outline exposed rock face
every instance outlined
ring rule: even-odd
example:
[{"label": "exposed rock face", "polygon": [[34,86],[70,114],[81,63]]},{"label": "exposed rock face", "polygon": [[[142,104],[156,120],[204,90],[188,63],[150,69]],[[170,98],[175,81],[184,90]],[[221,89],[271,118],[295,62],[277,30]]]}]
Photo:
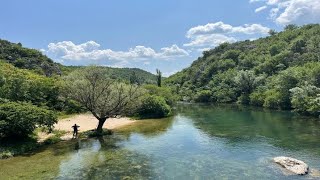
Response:
[{"label": "exposed rock face", "polygon": [[280,165],[284,168],[295,174],[300,175],[304,175],[308,173],[309,168],[307,164],[302,161],[293,158],[287,157],[282,156],[280,157],[276,157],[272,160],[275,160],[273,161]]}]

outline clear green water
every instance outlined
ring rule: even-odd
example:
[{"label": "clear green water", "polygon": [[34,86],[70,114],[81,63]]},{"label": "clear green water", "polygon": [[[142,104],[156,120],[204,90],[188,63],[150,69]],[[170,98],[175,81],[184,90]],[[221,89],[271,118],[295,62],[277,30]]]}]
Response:
[{"label": "clear green water", "polygon": [[149,121],[143,121],[116,133],[112,136],[101,139],[94,139],[64,142],[45,148],[29,156],[22,156],[0,161],[0,179],[129,179],[233,179],[317,179],[310,176],[285,176],[277,165],[272,162],[273,157],[282,155],[295,157],[304,161],[309,164],[311,168],[320,169],[320,121],[301,117],[289,112],[271,111],[265,111],[261,109],[226,105],[214,106],[204,105],[186,104],[177,106],[177,114],[169,119]]}]

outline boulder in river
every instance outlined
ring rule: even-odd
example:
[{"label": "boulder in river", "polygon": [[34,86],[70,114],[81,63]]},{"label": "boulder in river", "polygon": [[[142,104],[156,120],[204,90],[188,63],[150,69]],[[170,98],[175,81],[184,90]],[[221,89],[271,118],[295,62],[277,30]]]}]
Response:
[{"label": "boulder in river", "polygon": [[273,161],[280,165],[284,168],[295,174],[300,175],[304,175],[308,173],[309,168],[307,164],[302,161],[289,157],[279,156],[281,157],[276,157],[272,160],[275,160]]}]

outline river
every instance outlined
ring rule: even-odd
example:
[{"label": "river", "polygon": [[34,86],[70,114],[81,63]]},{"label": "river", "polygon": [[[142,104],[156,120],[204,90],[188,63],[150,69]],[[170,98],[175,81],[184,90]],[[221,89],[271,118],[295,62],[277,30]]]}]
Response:
[{"label": "river", "polygon": [[20,156],[0,161],[0,179],[113,179],[217,179],[317,179],[310,176],[299,176],[285,175],[279,166],[271,161],[274,156],[289,156],[305,161],[312,169],[320,169],[320,120],[299,116],[287,111],[275,111],[258,108],[233,105],[217,105],[181,104],[176,107],[176,114],[170,118],[158,120],[142,120],[134,125],[118,131],[113,135],[98,139],[75,140],[48,146],[30,155]]}]

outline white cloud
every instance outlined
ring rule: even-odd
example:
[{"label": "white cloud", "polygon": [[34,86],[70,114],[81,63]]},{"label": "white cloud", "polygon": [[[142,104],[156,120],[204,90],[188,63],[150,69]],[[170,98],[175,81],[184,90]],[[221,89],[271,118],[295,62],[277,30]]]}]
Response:
[{"label": "white cloud", "polygon": [[234,27],[228,24],[226,24],[220,21],[220,22],[213,23],[209,23],[205,25],[202,25],[194,27],[189,30],[188,31],[186,37],[189,38],[190,38],[197,35],[210,34],[226,34],[235,33],[254,34],[267,34],[269,30],[270,29],[259,24],[254,24],[248,25],[250,24],[246,24],[243,26],[236,26]]},{"label": "white cloud", "polygon": [[259,24],[246,24],[242,26],[234,26],[221,22],[209,23],[205,25],[201,25],[191,28],[187,31],[186,36],[191,41],[183,45],[189,47],[198,47],[199,50],[210,48],[217,46],[222,43],[227,42],[234,42],[241,39],[244,35],[246,38],[250,38],[252,36],[256,37],[257,36],[267,35],[270,29]]},{"label": "white cloud", "polygon": [[260,7],[256,9],[255,10],[256,13],[260,12],[266,9],[267,7],[268,6],[263,6],[261,7]]},{"label": "white cloud", "polygon": [[293,0],[288,3],[284,4],[285,8],[283,12],[277,17],[275,21],[280,24],[289,24],[293,23],[300,24],[315,23],[319,23],[320,21],[320,1],[318,0]]},{"label": "white cloud", "polygon": [[166,47],[162,48],[158,53],[153,49],[149,47],[141,46],[136,46],[131,48],[127,51],[116,51],[109,49],[100,49],[100,44],[93,41],[89,41],[81,44],[75,44],[70,41],[61,41],[63,42],[51,43],[48,46],[48,50],[44,51],[50,56],[55,58],[54,59],[62,60],[75,61],[80,61],[87,60],[92,62],[95,61],[102,61],[106,60],[117,61],[116,64],[121,65],[128,63],[128,61],[133,60],[145,60],[157,58],[160,59],[170,59],[178,57],[187,56],[189,55],[188,52],[180,48],[176,45],[172,45],[171,47]]},{"label": "white cloud", "polygon": [[184,46],[191,47],[205,47],[203,46],[209,47],[213,47],[217,46],[222,43],[227,42],[234,42],[237,40],[233,37],[229,37],[221,34],[212,34],[208,35],[201,35],[195,36],[191,38],[191,42],[184,44]]},{"label": "white cloud", "polygon": [[[272,7],[270,11],[270,18],[280,25],[295,24],[301,25],[311,23],[319,23],[320,21],[320,0],[264,0],[266,6],[268,6]],[[251,3],[256,2],[261,0],[251,0],[249,2]]]},{"label": "white cloud", "polygon": [[160,57],[176,57],[187,56],[190,54],[185,50],[180,48],[175,44],[170,47],[167,47],[161,48],[161,52],[160,55],[159,53]]},{"label": "white cloud", "polygon": [[265,0],[251,0],[248,2],[253,3],[263,1]]}]

